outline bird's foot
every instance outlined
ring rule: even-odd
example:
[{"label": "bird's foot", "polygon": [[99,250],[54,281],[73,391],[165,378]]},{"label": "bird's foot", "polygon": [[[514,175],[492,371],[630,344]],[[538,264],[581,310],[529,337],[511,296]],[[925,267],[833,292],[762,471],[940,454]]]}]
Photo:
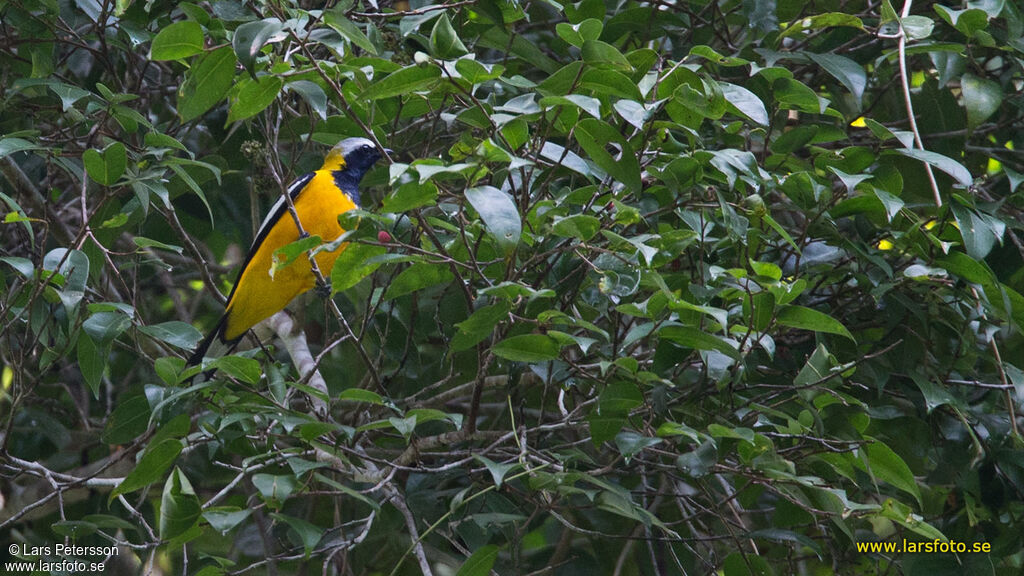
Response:
[{"label": "bird's foot", "polygon": [[318,282],[314,288],[315,293],[320,297],[324,299],[330,298],[332,292],[331,285],[329,281],[323,282]]}]

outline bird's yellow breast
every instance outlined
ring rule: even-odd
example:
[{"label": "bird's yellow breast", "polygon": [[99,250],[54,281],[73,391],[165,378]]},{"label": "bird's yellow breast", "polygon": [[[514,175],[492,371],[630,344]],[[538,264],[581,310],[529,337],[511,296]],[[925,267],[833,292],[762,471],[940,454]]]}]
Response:
[{"label": "bird's yellow breast", "polygon": [[[292,299],[314,287],[315,280],[308,258],[301,257],[290,265],[270,275],[274,251],[299,239],[299,232],[290,213],[286,209],[280,218],[268,224],[270,228],[258,246],[254,246],[251,258],[241,273],[227,306],[227,320],[223,337],[230,341],[240,337],[254,325],[284,308]],[[345,230],[337,223],[339,215],[356,207],[353,201],[336,186],[330,170],[319,170],[294,199],[295,210],[305,232],[311,235],[320,236],[325,243],[338,238]],[[331,252],[320,252],[315,257],[318,267],[325,277],[329,278],[334,262],[347,244],[343,244]]]}]

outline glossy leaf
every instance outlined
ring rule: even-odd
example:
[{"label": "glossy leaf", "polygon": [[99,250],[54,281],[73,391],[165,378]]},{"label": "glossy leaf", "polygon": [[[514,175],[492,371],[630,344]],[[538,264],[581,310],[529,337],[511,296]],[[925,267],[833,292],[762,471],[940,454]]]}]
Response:
[{"label": "glossy leaf", "polygon": [[486,545],[476,549],[473,553],[463,564],[456,573],[456,576],[488,576],[494,564],[499,552],[499,548],[494,545]]},{"label": "glossy leaf", "polygon": [[119,142],[114,142],[101,151],[94,149],[86,150],[83,154],[83,162],[90,178],[100,184],[107,186],[113,185],[125,172],[127,164],[127,155],[125,146]]},{"label": "glossy leaf", "polygon": [[504,359],[521,362],[533,363],[550,361],[558,357],[560,347],[554,339],[542,334],[526,334],[507,338],[499,342],[491,349],[492,353]]},{"label": "glossy leaf", "polygon": [[777,322],[782,325],[817,332],[822,332],[840,335],[855,341],[852,335],[843,324],[831,316],[813,309],[801,306],[787,305],[779,309],[777,316]]},{"label": "glossy leaf", "polygon": [[232,39],[232,45],[238,60],[250,74],[254,74],[255,62],[263,47],[269,40],[283,30],[283,25],[276,17],[255,21],[244,23],[236,29]]},{"label": "glossy leaf", "polygon": [[[639,162],[633,149],[627,141],[612,127],[599,119],[587,118],[578,123],[575,130],[576,139],[580,146],[597,165],[633,191],[639,191],[641,187]],[[615,142],[619,147],[619,153],[615,158],[604,147],[611,142]]]},{"label": "glossy leaf", "polygon": [[226,46],[201,56],[190,70],[178,93],[178,112],[183,122],[188,122],[202,115],[224,98],[231,85],[237,60],[233,48]]},{"label": "glossy leaf", "polygon": [[966,109],[968,127],[972,129],[976,128],[990,118],[1002,105],[1003,96],[1001,86],[996,82],[988,79],[980,78],[971,74],[965,74],[961,79],[961,87],[964,105]]},{"label": "glossy leaf", "polygon": [[492,236],[502,251],[506,254],[510,254],[519,242],[522,226],[518,210],[511,196],[507,193],[490,186],[466,189],[466,198],[483,220]]},{"label": "glossy leaf", "polygon": [[429,88],[437,82],[441,75],[441,71],[433,66],[423,66],[413,65],[401,69],[388,75],[372,85],[360,95],[360,100],[376,100],[398,96]]},{"label": "glossy leaf", "polygon": [[251,117],[261,112],[274,102],[283,87],[283,81],[275,76],[261,76],[255,80],[248,78],[241,80],[229,99],[230,105],[227,122],[230,123]]},{"label": "glossy leaf", "polygon": [[196,22],[189,20],[183,20],[172,24],[161,30],[154,38],[150,50],[150,58],[155,61],[172,60],[180,60],[201,53],[204,48],[204,36],[201,26]]},{"label": "glossy leaf", "polygon": [[167,539],[171,539],[183,534],[195,525],[201,513],[200,502],[189,480],[179,468],[175,468],[166,481],[161,501],[160,512],[158,525],[160,537]]},{"label": "glossy leaf", "polygon": [[127,494],[145,487],[160,479],[176,460],[183,448],[182,442],[177,439],[170,438],[150,447],[131,473],[111,492],[110,499],[112,500],[121,494]]}]

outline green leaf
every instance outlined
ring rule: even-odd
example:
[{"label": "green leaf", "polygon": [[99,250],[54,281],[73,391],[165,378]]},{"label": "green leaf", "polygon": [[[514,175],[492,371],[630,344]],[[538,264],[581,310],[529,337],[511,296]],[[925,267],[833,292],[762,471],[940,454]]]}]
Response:
[{"label": "green leaf", "polygon": [[595,18],[588,18],[575,25],[564,22],[558,23],[555,28],[557,34],[561,38],[573,46],[580,48],[587,41],[597,40],[600,36],[603,29],[603,25],[601,21]]},{"label": "green leaf", "polygon": [[225,97],[232,83],[237,60],[233,48],[225,46],[201,56],[196,64],[189,70],[178,94],[178,112],[183,123],[193,120],[206,112]]},{"label": "green leaf", "polygon": [[235,31],[232,38],[232,45],[238,60],[250,74],[254,74],[254,66],[257,58],[265,44],[273,37],[283,30],[283,25],[276,17],[262,20],[247,22],[239,26]]},{"label": "green leaf", "polygon": [[909,40],[921,40],[930,36],[934,29],[934,20],[926,16],[914,15],[910,15],[899,20],[908,39]]},{"label": "green leaf", "polygon": [[312,552],[323,537],[324,531],[323,529],[305,520],[298,518],[278,513],[272,513],[271,517],[288,525],[297,536],[304,549],[305,557],[309,558]]},{"label": "green leaf", "polygon": [[272,264],[269,270],[270,277],[273,279],[277,272],[290,266],[296,262],[299,258],[308,258],[308,253],[323,244],[323,240],[318,235],[313,235],[293,241],[273,251]]},{"label": "green leaf", "polygon": [[150,52],[150,59],[155,61],[180,60],[203,52],[204,46],[204,35],[201,27],[197,22],[190,20],[184,20],[172,24],[161,30],[152,41]]},{"label": "green leaf", "polygon": [[156,446],[168,439],[180,439],[186,437],[191,427],[191,422],[188,414],[179,414],[160,426],[152,436],[149,441],[149,446]]},{"label": "green leaf", "polygon": [[[949,541],[943,533],[929,524],[919,514],[914,514],[909,507],[901,502],[891,499],[887,499],[883,504],[878,515],[893,521],[921,536],[928,541],[940,541],[945,542]],[[962,574],[963,572],[958,571],[951,574]]]},{"label": "green leaf", "polygon": [[717,463],[718,455],[716,446],[713,440],[708,439],[702,443],[694,450],[690,452],[682,454],[676,459],[675,466],[683,473],[694,478],[699,478],[708,474],[715,463]]},{"label": "green leaf", "polygon": [[932,382],[931,379],[919,372],[915,372],[910,375],[921,392],[924,398],[927,412],[929,414],[934,410],[944,405],[949,405],[959,409],[961,403],[945,386]]},{"label": "green leaf", "polygon": [[236,356],[225,356],[215,360],[206,367],[209,369],[218,369],[230,376],[249,384],[254,385],[258,383],[263,373],[260,363],[255,359]]},{"label": "green leaf", "polygon": [[372,391],[358,388],[350,388],[343,391],[339,396],[339,400],[344,401],[360,402],[383,406],[389,404],[380,395]]},{"label": "green leaf", "polygon": [[278,76],[262,76],[254,80],[248,77],[241,80],[229,98],[230,107],[226,123],[228,124],[251,117],[261,112],[274,102],[283,87],[283,81]]},{"label": "green leaf", "polygon": [[774,295],[770,292],[766,291],[762,291],[751,295],[749,299],[749,312],[745,309],[745,316],[750,317],[750,327],[756,331],[762,332],[767,330],[773,316],[776,304]]},{"label": "green leaf", "polygon": [[586,40],[583,44],[581,52],[585,63],[594,66],[611,68],[622,71],[629,72],[633,70],[632,66],[626,58],[613,45],[597,40]]},{"label": "green leaf", "polygon": [[313,111],[319,116],[321,120],[326,120],[327,116],[327,97],[322,87],[317,83],[305,80],[294,80],[285,85],[286,91],[293,91],[299,93]]},{"label": "green leaf", "polygon": [[202,510],[198,497],[184,473],[176,467],[166,481],[161,500],[160,513],[158,526],[160,537],[164,539],[171,539],[184,533],[193,527],[199,519]]},{"label": "green leaf", "polygon": [[162,478],[164,473],[169,469],[184,448],[180,439],[168,438],[148,448],[142,458],[136,466],[112,492],[109,498],[112,502],[119,494],[127,494],[145,487]]},{"label": "green leaf", "polygon": [[958,203],[952,203],[951,208],[963,241],[964,248],[970,257],[980,261],[987,257],[997,242],[1001,242],[1005,231],[1005,223],[997,218],[991,216],[963,206]]},{"label": "green leaf", "polygon": [[407,443],[411,440],[412,435],[416,426],[418,418],[416,415],[412,415],[405,418],[395,417],[388,418],[387,422],[404,437]]},{"label": "green leaf", "polygon": [[514,251],[520,239],[522,224],[517,207],[509,194],[491,186],[484,186],[467,189],[465,194],[468,201],[479,214],[501,250],[507,255]]},{"label": "green leaf", "polygon": [[[644,126],[654,111],[653,107],[649,108],[638,102],[626,99],[621,99],[616,101],[613,107],[618,114],[638,130],[642,130]],[[582,98],[593,101],[593,104],[586,110],[597,119],[601,117],[599,100],[577,95],[571,95],[564,98],[574,100],[578,100]]]},{"label": "green leaf", "polygon": [[344,12],[339,6],[331,9],[324,12],[324,19],[326,24],[338,32],[352,43],[373,55],[377,55],[379,52],[360,27],[344,16]]},{"label": "green leaf", "polygon": [[436,204],[438,193],[437,186],[432,182],[421,183],[417,181],[409,181],[397,187],[392,194],[384,198],[381,209],[384,212],[389,212],[393,213],[404,212],[417,208]]},{"label": "green leaf", "polygon": [[773,84],[773,95],[782,108],[802,111],[812,114],[821,114],[824,110],[824,106],[818,95],[808,86],[797,80],[789,78],[779,78]]},{"label": "green leaf", "polygon": [[461,75],[464,80],[474,85],[490,80],[499,78],[504,70],[503,66],[499,64],[495,64],[487,65],[468,58],[461,58],[455,62],[456,71]]},{"label": "green leaf", "polygon": [[87,333],[83,332],[79,334],[76,350],[78,363],[80,371],[94,397],[98,398],[104,370],[106,367],[108,350],[99,348],[92,338]]},{"label": "green leaf", "polygon": [[608,384],[599,396],[597,407],[587,417],[592,442],[596,447],[611,440],[616,436],[626,423],[626,418],[632,410],[643,403],[643,396],[635,384],[629,382],[616,380]]},{"label": "green leaf", "polygon": [[558,342],[549,336],[541,334],[524,334],[507,338],[496,344],[491,350],[495,355],[508,360],[531,363],[548,362],[557,358],[560,350]]},{"label": "green leaf", "polygon": [[512,470],[520,466],[519,462],[514,462],[506,464],[497,463],[479,454],[474,454],[473,457],[485,465],[485,466],[491,474],[497,488],[501,488],[505,476]]},{"label": "green leaf", "polygon": [[261,473],[253,475],[252,480],[253,484],[260,493],[262,497],[268,504],[273,503],[275,507],[289,498],[298,485],[295,476],[291,475],[276,475]]},{"label": "green leaf", "polygon": [[458,331],[452,338],[450,346],[452,351],[461,351],[477,344],[493,334],[498,323],[507,318],[512,306],[509,302],[500,302],[489,306],[485,306],[475,311],[464,321],[456,324]]},{"label": "green leaf", "polygon": [[100,528],[91,522],[83,521],[69,521],[65,520],[56,522],[51,525],[51,530],[57,535],[74,539],[79,538],[83,538],[96,532]]},{"label": "green leaf", "polygon": [[[594,118],[586,118],[576,125],[574,132],[577,141],[587,154],[599,167],[622,183],[633,192],[639,193],[642,187],[640,168],[638,159],[632,147],[622,136],[618,131],[604,121]],[[614,157],[607,151],[606,146],[612,142],[616,143],[620,150],[618,158]]]},{"label": "green leaf", "polygon": [[708,427],[708,433],[715,438],[727,438],[741,440],[751,446],[755,445],[756,438],[755,433],[751,429],[744,427],[738,427],[732,428],[718,424],[710,424]]},{"label": "green leaf", "polygon": [[976,8],[969,8],[965,10],[958,10],[937,4],[932,7],[939,15],[943,19],[969,38],[973,37],[976,32],[984,30],[988,25],[988,14],[983,10]]},{"label": "green leaf", "polygon": [[0,158],[1,158],[20,152],[30,150],[37,150],[42,149],[42,147],[32,142],[21,138],[7,137],[7,138],[0,139]]},{"label": "green leaf", "polygon": [[837,26],[857,28],[863,30],[864,28],[863,23],[860,18],[851,14],[836,12],[831,12],[807,17],[790,23],[780,35],[779,39],[790,37],[803,33]]},{"label": "green leaf", "polygon": [[578,82],[581,89],[592,92],[596,95],[603,95],[637,101],[644,101],[636,83],[623,73],[610,69],[587,69]]},{"label": "green leaf", "polygon": [[764,102],[752,92],[744,87],[726,82],[717,82],[726,100],[727,106],[732,113],[744,116],[756,123],[763,126],[768,126],[769,118]]},{"label": "green leaf", "polygon": [[120,401],[109,418],[101,436],[103,442],[109,444],[125,444],[136,438],[147,430],[151,412],[149,404],[145,396],[137,395]]},{"label": "green leaf", "polygon": [[159,324],[139,327],[139,331],[155,339],[169,344],[185,350],[192,350],[204,335],[190,324],[179,321],[170,321]]},{"label": "green leaf", "polygon": [[457,571],[456,576],[489,576],[496,559],[499,551],[499,547],[495,545],[484,545],[477,549],[465,562]]},{"label": "green leaf", "polygon": [[429,41],[432,54],[438,58],[447,59],[452,59],[466,54],[468,50],[459,37],[446,13],[443,12],[437,19],[430,35]]},{"label": "green leaf", "polygon": [[709,46],[705,45],[696,45],[690,51],[689,56],[699,56],[709,61],[724,67],[746,66],[751,62],[742,58],[724,56]]},{"label": "green leaf", "polygon": [[438,67],[430,65],[421,66],[413,64],[390,74],[373,84],[357,97],[359,101],[368,101],[379,100],[407,94],[426,89],[437,83],[441,75],[441,71]]},{"label": "green leaf", "polygon": [[830,53],[817,54],[808,52],[804,54],[812,61],[820,66],[847,88],[854,97],[859,108],[867,83],[867,75],[863,67],[854,61],[841,55]]},{"label": "green leaf", "polygon": [[351,288],[370,275],[383,263],[378,258],[387,252],[385,247],[358,243],[350,243],[341,253],[335,261],[331,274],[331,289],[334,294]]},{"label": "green leaf", "polygon": [[629,464],[632,457],[649,447],[660,444],[664,441],[660,438],[648,437],[632,431],[621,431],[615,437],[615,444],[619,451],[623,456],[626,464]]},{"label": "green leaf", "polygon": [[1003,102],[1003,92],[998,82],[985,78],[980,78],[971,74],[965,74],[961,79],[961,87],[964,105],[966,109],[968,129],[974,130],[1000,109]]},{"label": "green leaf", "polygon": [[133,243],[140,248],[155,248],[172,252],[174,252],[180,255],[185,251],[182,247],[168,244],[150,238],[146,238],[141,236],[136,236],[132,238]]},{"label": "green leaf", "polygon": [[213,528],[224,535],[248,518],[252,514],[252,509],[233,507],[213,507],[203,511],[202,516],[210,525]]},{"label": "green leaf", "polygon": [[875,441],[860,448],[861,457],[864,461],[861,467],[867,471],[875,478],[883,481],[915,497],[919,505],[923,507],[923,503],[920,491],[912,472],[903,459],[884,443],[876,439],[871,439]]},{"label": "green leaf", "polygon": [[996,282],[996,277],[991,269],[981,260],[973,258],[968,255],[961,252],[950,252],[947,257],[936,261],[937,265],[941,266],[950,273],[959,277],[968,282],[985,286],[993,286]]},{"label": "green leaf", "polygon": [[763,539],[775,542],[792,542],[808,548],[813,551],[821,559],[823,554],[822,546],[817,542],[804,534],[790,530],[775,528],[768,528],[750,532],[749,537],[757,539]]},{"label": "green leaf", "polygon": [[601,226],[600,220],[593,216],[580,214],[557,219],[554,223],[552,229],[553,233],[559,236],[569,238],[576,238],[581,242],[585,242],[591,239],[597,233]]},{"label": "green leaf", "polygon": [[111,528],[116,529],[138,531],[138,526],[121,518],[107,514],[87,514],[81,519],[85,521],[93,524],[100,528]]},{"label": "green leaf", "polygon": [[390,300],[429,287],[450,282],[454,277],[448,265],[423,263],[415,263],[402,271],[390,284],[383,299]]},{"label": "green leaf", "polygon": [[127,164],[127,156],[125,146],[119,142],[113,142],[101,151],[94,149],[89,149],[84,152],[82,159],[89,177],[98,183],[107,186],[113,185],[125,172]]},{"label": "green leaf", "polygon": [[857,342],[843,324],[831,316],[813,309],[794,305],[787,305],[779,308],[777,316],[777,321],[780,325],[817,332],[824,332],[843,336],[855,342]]},{"label": "green leaf", "polygon": [[87,320],[82,325],[83,330],[92,337],[99,347],[105,347],[109,344],[117,337],[130,327],[131,323],[131,319],[125,314],[119,311],[104,311],[91,314]]},{"label": "green leaf", "polygon": [[895,152],[918,160],[927,163],[952,176],[960,186],[970,186],[973,182],[973,178],[968,170],[961,164],[953,159],[935,152],[917,149],[911,149],[901,148],[895,150]]},{"label": "green leaf", "polygon": [[699,329],[686,326],[674,325],[668,325],[661,328],[658,332],[659,336],[684,347],[699,350],[715,350],[737,360],[741,358],[739,351],[727,341]]}]

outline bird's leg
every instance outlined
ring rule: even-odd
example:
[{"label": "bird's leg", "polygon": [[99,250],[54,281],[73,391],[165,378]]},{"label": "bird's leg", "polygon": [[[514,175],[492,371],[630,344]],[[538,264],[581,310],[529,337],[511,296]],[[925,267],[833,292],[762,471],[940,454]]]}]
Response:
[{"label": "bird's leg", "polygon": [[314,288],[315,293],[320,297],[324,299],[330,298],[332,290],[330,281],[326,279],[321,282],[318,277],[316,284]]}]

